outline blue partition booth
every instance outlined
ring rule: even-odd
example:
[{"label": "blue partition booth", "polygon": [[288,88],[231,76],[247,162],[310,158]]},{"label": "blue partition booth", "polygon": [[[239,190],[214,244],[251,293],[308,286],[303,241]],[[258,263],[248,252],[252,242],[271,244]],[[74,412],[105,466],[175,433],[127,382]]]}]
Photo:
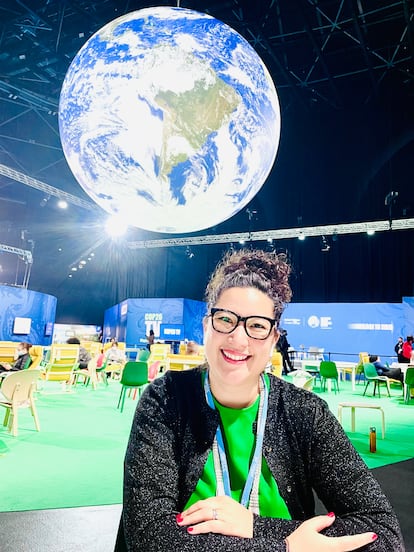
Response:
[{"label": "blue partition booth", "polygon": [[50,345],[52,341],[53,326],[55,322],[57,299],[53,296],[19,287],[4,285],[0,285],[0,341],[12,341],[19,342],[24,341],[34,344],[45,346]]},{"label": "blue partition booth", "polygon": [[155,339],[173,343],[178,343],[186,339],[202,344],[203,338],[202,322],[206,312],[206,306],[204,302],[181,298],[130,298],[110,308],[105,311],[103,335],[105,342],[114,336],[120,341],[125,341],[127,347],[145,347],[147,343],[147,336],[152,328],[154,332]]}]

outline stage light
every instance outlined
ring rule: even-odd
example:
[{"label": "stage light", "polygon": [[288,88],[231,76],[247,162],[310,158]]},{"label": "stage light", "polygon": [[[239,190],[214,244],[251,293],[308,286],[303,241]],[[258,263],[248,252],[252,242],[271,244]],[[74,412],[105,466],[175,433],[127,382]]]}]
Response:
[{"label": "stage light", "polygon": [[321,252],[328,252],[330,249],[330,245],[327,238],[325,236],[321,236]]},{"label": "stage light", "polygon": [[304,241],[306,236],[301,232],[298,237],[298,238],[300,241]]},{"label": "stage light", "polygon": [[109,218],[106,223],[105,228],[108,235],[114,238],[123,236],[126,232],[128,227],[122,219],[118,216],[114,216]]},{"label": "stage light", "polygon": [[68,207],[68,203],[64,200],[59,200],[57,206],[58,204],[58,207],[62,209],[66,209]]},{"label": "stage light", "polygon": [[368,229],[367,231],[367,235],[371,236],[375,234],[375,230],[371,229]]},{"label": "stage light", "polygon": [[186,249],[186,256],[190,259],[194,258],[194,256],[195,256],[193,252],[189,246],[187,246]]}]

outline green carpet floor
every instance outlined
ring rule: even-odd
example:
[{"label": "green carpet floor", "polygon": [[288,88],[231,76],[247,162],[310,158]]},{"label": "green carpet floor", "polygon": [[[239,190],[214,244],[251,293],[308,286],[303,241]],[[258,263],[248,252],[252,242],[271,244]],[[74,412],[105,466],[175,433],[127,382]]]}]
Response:
[{"label": "green carpet floor", "polygon": [[[120,388],[118,381],[111,381],[109,387],[99,386],[97,390],[78,384],[74,393],[39,394],[36,402],[41,426],[41,432],[36,432],[30,412],[26,409],[20,410],[19,437],[12,436],[0,425],[0,464],[1,474],[0,511],[12,511],[117,504],[122,501],[122,480],[123,460],[136,402],[127,397],[123,414],[116,409]],[[414,399],[410,405],[404,405],[400,389],[392,389],[392,397],[362,397],[363,385],[358,386],[353,393],[349,381],[340,385],[340,394],[314,391],[327,401],[332,411],[336,414],[338,402],[350,401],[380,403],[385,410],[386,424],[386,439],[381,439],[380,413],[374,410],[358,410],[356,418],[356,432],[351,434],[350,410],[345,410],[343,416],[344,427],[358,451],[370,468],[414,458]],[[369,453],[369,426],[377,427],[377,450],[375,454]],[[46,389],[60,391],[58,384],[50,383]]]}]

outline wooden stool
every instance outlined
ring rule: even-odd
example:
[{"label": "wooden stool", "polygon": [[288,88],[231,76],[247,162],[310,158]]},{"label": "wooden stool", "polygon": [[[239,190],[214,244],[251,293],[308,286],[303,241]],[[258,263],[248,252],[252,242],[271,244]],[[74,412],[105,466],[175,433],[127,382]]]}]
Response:
[{"label": "wooden stool", "polygon": [[381,411],[382,421],[382,439],[386,438],[385,437],[385,416],[383,408],[381,406],[377,405],[362,403],[357,403],[346,402],[342,403],[339,403],[338,408],[338,419],[340,424],[342,425],[342,408],[351,408],[351,431],[355,433],[355,408],[362,408],[375,409]]}]

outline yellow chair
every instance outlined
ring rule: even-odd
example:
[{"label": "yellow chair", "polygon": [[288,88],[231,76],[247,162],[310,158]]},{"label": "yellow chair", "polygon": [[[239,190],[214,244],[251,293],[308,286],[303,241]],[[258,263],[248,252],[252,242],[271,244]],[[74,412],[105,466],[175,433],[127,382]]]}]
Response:
[{"label": "yellow chair", "polygon": [[8,363],[12,365],[16,358],[16,351],[18,342],[6,341],[2,341],[0,344],[0,364]]},{"label": "yellow chair", "polygon": [[42,368],[41,379],[48,381],[58,381],[65,382],[72,384],[74,380],[74,372],[78,366],[79,350],[80,346],[75,344],[53,344],[50,351],[50,359]]},{"label": "yellow chair", "polygon": [[93,357],[100,354],[102,347],[103,349],[102,343],[95,341],[81,341],[81,346],[90,353],[91,357]]},{"label": "yellow chair", "polygon": [[168,362],[167,355],[171,353],[171,346],[168,344],[163,344],[157,343],[151,345],[150,350],[150,355],[147,361],[149,366],[155,362],[160,360],[159,370],[161,374],[164,371],[168,368]]},{"label": "yellow chair", "polygon": [[43,347],[38,345],[34,345],[30,348],[29,353],[32,361],[29,367],[29,370],[37,369],[42,361],[43,357]]},{"label": "yellow chair", "polygon": [[282,376],[283,366],[283,358],[281,353],[275,350],[274,350],[272,354],[271,361],[272,368],[271,369],[271,373],[277,377],[281,377]]},{"label": "yellow chair", "polygon": [[8,427],[9,431],[16,437],[18,433],[18,409],[25,407],[29,407],[35,422],[36,429],[40,432],[40,426],[34,401],[33,394],[36,388],[36,384],[41,372],[40,370],[20,370],[11,373],[5,377],[1,388],[0,399],[0,406],[5,407],[6,412],[3,425]]},{"label": "yellow chair", "polygon": [[194,368],[198,366],[204,362],[204,357],[199,355],[172,354],[167,354],[167,368],[170,370],[175,370],[177,371],[190,369]]}]

